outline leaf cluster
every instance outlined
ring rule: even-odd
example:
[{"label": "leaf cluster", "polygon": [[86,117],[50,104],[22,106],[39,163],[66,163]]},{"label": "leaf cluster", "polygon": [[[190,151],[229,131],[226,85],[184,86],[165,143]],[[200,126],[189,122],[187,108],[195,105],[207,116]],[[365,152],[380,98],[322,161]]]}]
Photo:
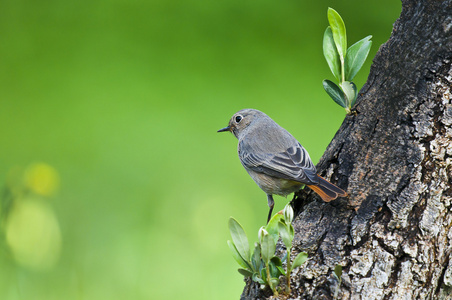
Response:
[{"label": "leaf cluster", "polygon": [[[291,265],[290,256],[294,234],[294,230],[292,225],[293,215],[293,208],[288,204],[284,210],[284,215],[276,214],[266,226],[261,227],[258,233],[258,241],[254,245],[254,251],[250,250],[248,239],[245,232],[239,222],[231,217],[229,220],[229,229],[233,240],[227,242],[234,258],[240,266],[239,273],[246,277],[250,277],[254,281],[259,283],[263,289],[266,286],[270,287],[274,294],[277,294],[277,287],[280,282],[279,278],[282,274],[287,277],[287,292],[290,292],[290,273],[296,268],[302,265],[307,259],[307,254],[303,252],[298,254]],[[276,247],[276,243],[280,236],[286,247],[287,252],[282,260],[275,255]],[[283,268],[283,261],[287,261],[285,271]]]},{"label": "leaf cluster", "polygon": [[333,8],[328,8],[328,17],[329,25],[325,31],[323,39],[323,53],[331,71],[338,82],[337,84],[329,80],[323,80],[323,86],[328,95],[338,104],[344,107],[348,114],[351,112],[351,108],[356,102],[358,91],[356,86],[352,81],[358,72],[362,67],[369,53],[372,43],[370,35],[364,38],[347,48],[346,27],[340,15]]}]

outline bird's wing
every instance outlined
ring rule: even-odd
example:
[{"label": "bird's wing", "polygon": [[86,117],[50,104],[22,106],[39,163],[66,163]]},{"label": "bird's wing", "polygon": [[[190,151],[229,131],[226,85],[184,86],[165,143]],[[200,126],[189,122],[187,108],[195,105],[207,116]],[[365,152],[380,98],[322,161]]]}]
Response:
[{"label": "bird's wing", "polygon": [[266,174],[274,177],[287,179],[308,184],[316,184],[318,181],[316,174],[316,170],[306,150],[298,143],[294,146],[290,147],[283,152],[272,154],[257,154],[251,151],[243,151],[246,145],[239,145],[239,154],[240,160],[244,167],[253,171]]}]

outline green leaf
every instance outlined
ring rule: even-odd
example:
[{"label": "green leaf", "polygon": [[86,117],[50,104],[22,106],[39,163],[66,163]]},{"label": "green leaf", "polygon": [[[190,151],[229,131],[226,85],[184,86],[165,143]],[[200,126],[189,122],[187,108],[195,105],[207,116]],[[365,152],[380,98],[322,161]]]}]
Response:
[{"label": "green leaf", "polygon": [[267,231],[272,237],[276,244],[279,238],[279,233],[278,222],[284,217],[280,214],[275,214],[271,219],[267,225],[266,224],[265,228]]},{"label": "green leaf", "polygon": [[278,224],[279,226],[279,230],[281,238],[286,247],[287,250],[291,249],[292,245],[292,241],[293,239],[289,233],[289,229],[288,229],[286,224],[282,222],[280,222]]},{"label": "green leaf", "polygon": [[333,34],[330,26],[329,28],[329,25],[325,31],[323,39],[323,50],[324,56],[326,60],[331,71],[338,81],[342,80],[341,79],[341,65],[339,53],[338,53],[336,45],[333,38]]},{"label": "green leaf", "polygon": [[270,261],[269,265],[270,269],[271,276],[276,278],[280,276],[282,274],[284,274],[284,272],[281,272],[282,267],[282,263],[278,256],[274,256]]},{"label": "green leaf", "polygon": [[264,280],[262,279],[258,273],[253,273],[252,278],[253,281],[256,282],[260,283],[261,284],[265,284]]},{"label": "green leaf", "polygon": [[274,256],[273,258],[272,256],[271,263],[272,263],[276,266],[282,266],[282,262],[280,258],[276,256]]},{"label": "green leaf", "polygon": [[261,257],[261,253],[260,246],[258,243],[255,243],[255,246],[253,254],[251,258],[251,260],[254,271],[259,271],[260,268],[262,263]]},{"label": "green leaf", "polygon": [[351,84],[355,94],[354,93],[354,98],[351,103],[351,107],[353,107],[355,104],[357,99],[358,93],[358,91],[356,86],[352,81]]},{"label": "green leaf", "polygon": [[346,102],[344,94],[342,91],[336,84],[329,80],[324,80],[323,82],[323,86],[328,95],[338,104],[344,108],[346,108]]},{"label": "green leaf", "polygon": [[242,258],[242,257],[237,250],[234,244],[229,239],[227,242],[230,249],[232,253],[233,257],[240,266],[246,269],[252,270],[252,269],[249,263]]},{"label": "green leaf", "polygon": [[345,25],[340,15],[334,9],[330,8],[328,8],[328,12],[327,14],[329,23],[331,27],[332,32],[334,41],[335,43],[340,57],[344,58],[346,54],[347,47],[346,30]]},{"label": "green leaf", "polygon": [[280,266],[276,266],[276,267],[282,275],[286,276],[286,273],[284,269],[282,269],[284,268]]},{"label": "green leaf", "polygon": [[339,280],[341,279],[342,273],[342,266],[340,265],[336,265],[334,270],[334,274],[337,278]]},{"label": "green leaf", "polygon": [[277,267],[278,266],[275,266],[271,261],[269,264],[270,274],[270,276],[273,278],[278,278],[281,274],[281,273]]},{"label": "green leaf", "polygon": [[275,243],[271,235],[267,233],[263,235],[262,239],[261,248],[261,256],[264,262],[268,265],[268,264],[273,256],[274,256],[276,248]]},{"label": "green leaf", "polygon": [[269,282],[269,285],[273,292],[274,292],[279,283],[279,279],[277,278],[271,278]]},{"label": "green leaf", "polygon": [[260,275],[262,276],[260,276],[264,283],[264,284],[268,285],[267,275],[266,270],[266,268],[264,268],[261,270],[261,274]]},{"label": "green leaf", "polygon": [[229,222],[229,228],[233,242],[238,252],[243,259],[248,262],[250,261],[250,252],[249,243],[245,232],[242,227],[234,218],[230,217]]},{"label": "green leaf", "polygon": [[353,83],[348,81],[344,81],[340,85],[346,97],[346,99],[347,107],[351,107],[352,104],[355,100],[355,98],[357,94],[356,85]]},{"label": "green leaf", "polygon": [[246,269],[239,268],[238,271],[241,274],[246,277],[251,277],[253,274],[254,273]]},{"label": "green leaf", "polygon": [[372,43],[373,42],[369,40],[373,37],[371,36],[367,36],[349,47],[346,54],[345,61],[344,69],[345,73],[345,80],[350,81],[354,78],[363,65],[369,53]]},{"label": "green leaf", "polygon": [[304,252],[300,252],[296,257],[293,262],[291,268],[291,270],[293,270],[298,267],[302,265],[302,264],[306,262],[308,255],[308,254]]}]

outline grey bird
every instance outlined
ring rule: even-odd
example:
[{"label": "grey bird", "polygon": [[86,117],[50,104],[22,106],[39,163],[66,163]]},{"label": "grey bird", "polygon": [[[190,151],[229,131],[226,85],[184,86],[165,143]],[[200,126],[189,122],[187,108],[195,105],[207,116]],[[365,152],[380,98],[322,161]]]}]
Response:
[{"label": "grey bird", "polygon": [[346,192],[318,175],[308,153],[296,139],[286,130],[279,125],[263,112],[253,109],[243,109],[234,114],[230,120],[228,126],[216,132],[232,132],[238,140],[238,153],[240,161],[248,173],[256,183],[267,195],[269,210],[267,224],[270,220],[274,204],[273,194],[285,196],[300,189],[305,184],[318,194],[324,201],[328,202],[337,198],[347,196]]}]

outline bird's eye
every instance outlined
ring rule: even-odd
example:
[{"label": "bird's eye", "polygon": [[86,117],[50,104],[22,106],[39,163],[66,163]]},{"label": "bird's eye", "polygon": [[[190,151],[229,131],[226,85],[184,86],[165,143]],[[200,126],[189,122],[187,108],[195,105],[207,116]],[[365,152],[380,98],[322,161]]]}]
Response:
[{"label": "bird's eye", "polygon": [[238,123],[242,120],[242,116],[238,115],[238,117],[237,115],[235,119],[236,123]]}]

